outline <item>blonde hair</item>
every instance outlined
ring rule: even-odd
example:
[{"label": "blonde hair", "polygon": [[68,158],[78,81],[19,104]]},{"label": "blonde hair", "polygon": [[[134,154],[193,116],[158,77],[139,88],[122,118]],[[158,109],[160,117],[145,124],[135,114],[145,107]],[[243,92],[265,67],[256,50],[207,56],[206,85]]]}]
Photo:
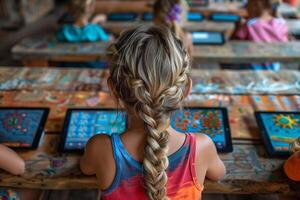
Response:
[{"label": "blonde hair", "polygon": [[293,142],[295,143],[292,143],[291,147],[291,151],[294,153],[298,152],[299,150],[300,152],[300,137],[298,138]]},{"label": "blonde hair", "polygon": [[145,129],[147,133],[143,164],[144,173],[144,182],[147,195],[152,200],[163,200],[167,199],[167,195],[166,186],[168,177],[166,171],[169,163],[167,155],[168,149],[167,143],[169,135],[165,128],[169,121],[170,116],[172,112],[179,108],[184,97],[184,92],[189,79],[188,73],[189,69],[189,60],[181,41],[177,39],[173,33],[164,27],[152,26],[141,26],[122,33],[117,42],[112,46],[111,50],[112,58],[110,66],[110,74],[109,81],[112,83],[115,96],[119,98],[126,107],[134,110],[135,115],[144,121]]},{"label": "blonde hair", "polygon": [[92,15],[94,11],[93,11],[96,0],[71,0],[70,9],[71,14],[72,14],[75,19],[79,19],[86,16],[91,15]]},{"label": "blonde hair", "polygon": [[174,6],[178,5],[182,9],[181,14],[181,19],[180,19],[182,22],[186,20],[187,11],[189,7],[188,6],[187,2],[184,0],[156,0],[153,6],[153,8],[154,20],[159,24],[164,25],[171,29],[175,34],[177,37],[182,39],[181,36],[182,38],[183,31],[178,21],[174,20],[167,20],[168,15],[174,7]]}]

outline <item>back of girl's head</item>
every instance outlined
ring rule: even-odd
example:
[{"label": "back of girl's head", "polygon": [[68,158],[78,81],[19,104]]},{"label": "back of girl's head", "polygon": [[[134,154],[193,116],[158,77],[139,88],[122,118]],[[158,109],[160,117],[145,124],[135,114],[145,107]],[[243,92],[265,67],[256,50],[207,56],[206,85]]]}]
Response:
[{"label": "back of girl's head", "polygon": [[70,9],[71,13],[75,19],[76,20],[86,16],[88,17],[92,15],[94,11],[94,7],[96,2],[96,0],[70,0]]},{"label": "back of girl's head", "polygon": [[275,17],[277,13],[277,5],[279,4],[279,0],[249,0],[247,6],[247,8],[248,14],[250,18],[254,18],[262,16],[262,14],[266,11],[268,11],[270,14],[271,15]]},{"label": "back of girl's head", "polygon": [[147,194],[151,200],[161,200],[166,199],[166,187],[167,179],[166,170],[168,166],[167,149],[168,134],[166,130],[170,118],[171,112],[179,108],[184,96],[184,92],[186,88],[189,78],[188,78],[189,62],[187,54],[182,44],[169,30],[162,27],[152,26],[141,26],[137,28],[129,30],[123,33],[118,40],[112,47],[112,59],[110,67],[110,75],[109,79],[116,97],[122,101],[127,109],[132,111],[139,118],[144,121],[145,129],[147,133],[147,140],[145,150],[145,157],[143,162],[144,172],[144,181]]}]

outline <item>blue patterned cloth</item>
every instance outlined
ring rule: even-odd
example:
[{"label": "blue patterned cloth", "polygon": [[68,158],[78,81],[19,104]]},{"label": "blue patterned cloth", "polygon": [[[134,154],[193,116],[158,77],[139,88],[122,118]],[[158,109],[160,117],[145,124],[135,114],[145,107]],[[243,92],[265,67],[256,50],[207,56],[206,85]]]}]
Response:
[{"label": "blue patterned cloth", "polygon": [[57,34],[57,38],[59,41],[66,42],[91,42],[102,41],[106,41],[110,40],[108,35],[99,25],[95,24],[87,24],[87,25],[83,27],[79,27],[72,24],[68,24],[61,27]]},{"label": "blue patterned cloth", "polygon": [[8,189],[1,189],[0,187],[0,200],[20,200],[20,197],[18,193],[12,190]]}]

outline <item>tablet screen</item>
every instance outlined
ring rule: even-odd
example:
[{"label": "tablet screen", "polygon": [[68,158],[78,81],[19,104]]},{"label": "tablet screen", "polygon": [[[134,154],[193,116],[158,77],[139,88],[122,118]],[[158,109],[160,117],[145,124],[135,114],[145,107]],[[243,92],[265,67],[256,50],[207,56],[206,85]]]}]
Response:
[{"label": "tablet screen", "polygon": [[44,127],[45,121],[48,114],[48,110],[42,109],[0,109],[0,142],[7,146],[14,148],[32,148],[37,146]]},{"label": "tablet screen", "polygon": [[216,14],[212,14],[210,17],[210,19],[214,21],[227,22],[238,22],[240,20],[240,16],[234,14],[226,13],[214,13]]},{"label": "tablet screen", "polygon": [[189,12],[187,16],[187,20],[190,21],[200,21],[204,20],[204,15],[200,13]]},{"label": "tablet screen", "polygon": [[222,33],[218,32],[193,32],[192,35],[192,40],[194,44],[220,44],[224,44],[224,37]]},{"label": "tablet screen", "polygon": [[[61,151],[79,151],[83,150],[88,140],[93,136],[97,134],[106,134],[110,135],[113,133],[122,134],[127,128],[127,115],[125,111],[107,110],[75,110],[68,110],[66,120],[64,127]],[[219,151],[223,152],[232,151],[230,132],[228,124],[226,110],[220,109],[196,109],[192,108],[185,111],[178,111],[173,114],[171,121],[171,125],[178,131],[186,133],[199,133],[199,132],[208,134],[214,141]]]},{"label": "tablet screen", "polygon": [[133,21],[137,19],[138,15],[135,13],[111,13],[113,14],[109,14],[107,18],[109,22],[110,21]]},{"label": "tablet screen", "polygon": [[113,110],[70,110],[67,117],[68,119],[67,126],[64,131],[66,136],[65,140],[64,149],[69,150],[80,150],[84,148],[88,140],[93,136],[97,134],[106,134],[110,135],[114,133],[119,133],[117,134],[123,133],[126,129],[126,119],[127,117],[125,112]]},{"label": "tablet screen", "polygon": [[176,130],[180,132],[187,133],[202,133],[206,134],[211,137],[217,147],[218,151],[226,151],[232,149],[230,136],[229,123],[227,119],[227,115],[226,110],[222,109],[206,108],[200,109],[202,108],[188,108],[190,109],[179,110],[174,113],[171,119],[171,126]]},{"label": "tablet screen", "polygon": [[[204,19],[204,15],[200,13],[189,12],[187,15],[187,20],[190,21],[203,21]],[[147,13],[143,13],[143,20],[146,21],[152,21],[153,19],[153,14],[149,12],[145,12]]]},{"label": "tablet screen", "polygon": [[263,135],[268,149],[270,154],[288,154],[289,150],[290,143],[291,143],[300,136],[300,113],[282,112],[277,112],[279,113],[274,112],[270,113],[266,112],[257,112],[256,116],[263,131]]}]

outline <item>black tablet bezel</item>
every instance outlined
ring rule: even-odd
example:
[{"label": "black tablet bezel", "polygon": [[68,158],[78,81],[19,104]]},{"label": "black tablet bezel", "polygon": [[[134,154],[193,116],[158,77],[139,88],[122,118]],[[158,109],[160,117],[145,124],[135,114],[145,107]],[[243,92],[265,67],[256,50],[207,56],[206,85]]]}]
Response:
[{"label": "black tablet bezel", "polygon": [[49,108],[41,107],[0,107],[0,113],[2,109],[3,110],[40,110],[44,111],[40,122],[34,138],[31,146],[29,147],[15,147],[7,145],[5,145],[12,149],[19,150],[33,150],[38,148],[42,134],[43,134],[45,125],[47,120],[50,109]]},{"label": "black tablet bezel", "polygon": [[[216,22],[221,22],[219,23],[226,22],[224,23],[228,22],[227,23],[229,22],[236,23],[240,21],[241,19],[241,17],[240,16],[233,13],[229,13],[215,12],[216,13],[212,13],[209,17],[209,20]],[[213,19],[213,16],[216,14],[223,15],[227,15],[225,14],[230,15],[234,15],[238,17],[238,20],[237,21],[227,20],[219,20]]]},{"label": "black tablet bezel", "polygon": [[[221,107],[183,107],[182,110],[218,110],[222,112],[223,120],[222,122],[224,126],[225,136],[225,141],[226,143],[225,148],[221,149],[217,149],[219,153],[226,153],[233,152],[233,148],[231,134],[230,125],[229,121],[228,112],[227,108]],[[192,134],[194,134],[193,132]],[[204,132],[203,134],[205,134]]]},{"label": "black tablet bezel", "polygon": [[263,139],[268,155],[272,157],[286,157],[290,156],[290,153],[288,152],[284,152],[276,151],[273,147],[271,140],[268,134],[265,126],[261,117],[261,114],[291,114],[300,115],[300,112],[281,111],[275,112],[277,111],[256,111],[255,114],[256,121]]},{"label": "black tablet bezel", "polygon": [[[223,32],[211,31],[193,31],[192,34],[192,39],[193,45],[197,46],[200,45],[198,46],[204,45],[219,46],[224,45],[225,43],[225,37]],[[209,33],[207,34],[213,33],[217,33],[221,34],[221,36],[222,42],[220,43],[213,43],[207,42],[199,43],[195,43],[193,40],[193,33]]]},{"label": "black tablet bezel", "polygon": [[[109,108],[71,108],[67,110],[65,119],[63,124],[63,128],[61,133],[61,137],[59,147],[59,152],[66,153],[82,153],[84,152],[84,148],[82,149],[66,149],[65,147],[67,136],[68,130],[72,112],[75,111],[109,111],[124,112],[124,110],[123,109]],[[126,130],[128,126],[128,118],[126,114]]]},{"label": "black tablet bezel", "polygon": [[[107,15],[107,21],[110,22],[132,22],[137,20],[139,15],[137,13],[131,12],[123,13],[119,13],[115,12],[117,13],[111,13]],[[112,15],[116,15],[119,14],[129,14],[134,16],[134,19],[126,20],[128,19],[120,19],[122,18],[118,19],[110,19],[111,14]]]}]

